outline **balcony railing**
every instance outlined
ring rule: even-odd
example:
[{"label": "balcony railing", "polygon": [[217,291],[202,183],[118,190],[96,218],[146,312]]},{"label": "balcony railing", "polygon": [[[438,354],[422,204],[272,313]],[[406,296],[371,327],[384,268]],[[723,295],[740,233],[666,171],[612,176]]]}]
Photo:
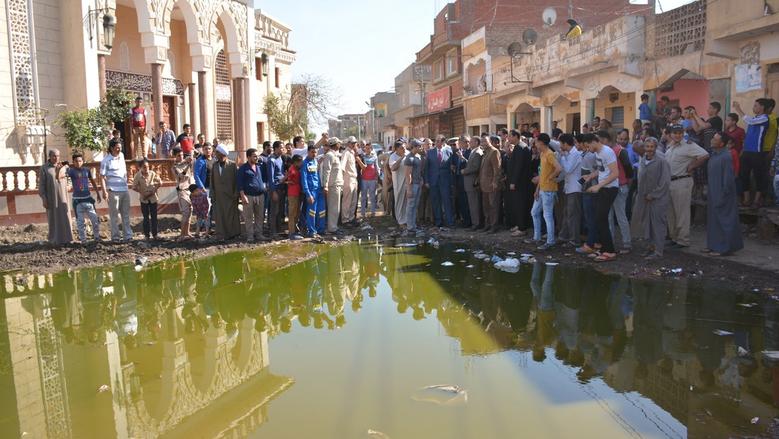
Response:
[{"label": "balcony railing", "polygon": [[[37,193],[38,188],[37,185],[40,175],[41,165],[34,166],[0,167],[0,196],[11,194],[26,194]],[[170,184],[174,184],[175,180],[172,166],[173,164],[173,159],[156,159],[149,161],[151,169],[157,173],[163,181],[163,185]],[[128,186],[132,181],[137,170],[138,172],[137,162],[133,160],[127,160],[128,180]],[[94,162],[83,165],[88,168],[94,170],[94,175],[98,175],[100,163]]]},{"label": "balcony railing", "polygon": [[[585,32],[578,38],[571,40],[561,40],[559,36],[552,37],[537,44],[535,49],[525,48],[529,53],[514,60],[514,80],[523,83],[528,82],[534,86],[542,86],[574,77],[585,71],[617,67],[622,71],[638,74],[638,65],[644,55],[645,45],[645,22],[643,16],[629,15],[595,27]],[[515,87],[518,83],[512,82],[511,65],[507,60],[493,70],[493,90],[496,92]]]}]

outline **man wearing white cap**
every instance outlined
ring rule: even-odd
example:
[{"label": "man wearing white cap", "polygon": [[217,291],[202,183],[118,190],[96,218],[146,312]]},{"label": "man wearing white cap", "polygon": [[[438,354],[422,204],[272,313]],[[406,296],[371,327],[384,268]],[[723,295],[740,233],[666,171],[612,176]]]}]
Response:
[{"label": "man wearing white cap", "polygon": [[228,159],[228,152],[224,145],[219,144],[215,149],[217,160],[213,166],[211,174],[210,191],[213,201],[213,215],[216,226],[215,230],[217,238],[221,240],[228,240],[240,235],[241,227],[238,207],[237,168],[236,163]]},{"label": "man wearing white cap", "polygon": [[327,234],[335,234],[338,230],[338,221],[340,216],[341,198],[344,183],[343,172],[341,165],[341,159],[339,151],[341,142],[336,136],[328,140],[328,145],[329,149],[322,160],[321,169],[322,182],[326,199],[327,213]]},{"label": "man wearing white cap", "polygon": [[341,210],[341,220],[344,225],[349,224],[355,221],[356,208],[358,197],[358,176],[355,155],[355,151],[357,140],[354,136],[350,136],[347,140],[346,147],[342,153],[341,161],[341,165],[343,172],[343,194]]}]

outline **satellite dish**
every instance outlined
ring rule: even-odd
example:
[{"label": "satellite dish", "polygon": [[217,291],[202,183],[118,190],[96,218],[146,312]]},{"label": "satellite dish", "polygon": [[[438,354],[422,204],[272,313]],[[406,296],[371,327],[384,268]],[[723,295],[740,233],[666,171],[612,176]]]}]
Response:
[{"label": "satellite dish", "polygon": [[542,20],[546,26],[552,26],[556,22],[557,16],[556,10],[552,7],[548,7],[542,11]]},{"label": "satellite dish", "polygon": [[530,28],[524,31],[522,35],[523,42],[527,45],[530,46],[534,45],[538,39],[538,34],[534,29]]},{"label": "satellite dish", "polygon": [[522,53],[522,44],[518,42],[513,42],[508,46],[507,51],[508,55],[512,57],[517,57],[521,55]]}]

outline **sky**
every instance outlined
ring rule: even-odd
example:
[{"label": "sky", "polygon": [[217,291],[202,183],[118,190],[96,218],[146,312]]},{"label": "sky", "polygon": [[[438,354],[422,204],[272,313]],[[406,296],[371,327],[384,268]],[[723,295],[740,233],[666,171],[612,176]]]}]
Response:
[{"label": "sky", "polygon": [[[366,102],[377,92],[391,90],[394,86],[394,78],[415,60],[415,54],[427,44],[433,29],[433,19],[448,1],[442,0],[258,0],[255,5],[266,13],[292,28],[290,39],[291,48],[297,52],[297,59],[293,67],[293,77],[297,78],[302,74],[315,74],[328,80],[339,96],[339,103],[332,108],[332,116],[347,113],[364,113],[370,109]],[[658,0],[665,12],[693,0]]]}]

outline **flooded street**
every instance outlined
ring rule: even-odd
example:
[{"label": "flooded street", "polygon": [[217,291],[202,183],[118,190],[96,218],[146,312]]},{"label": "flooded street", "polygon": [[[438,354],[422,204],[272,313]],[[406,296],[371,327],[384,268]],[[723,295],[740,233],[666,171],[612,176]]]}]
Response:
[{"label": "flooded street", "polygon": [[455,246],[393,246],[392,242],[336,246],[314,259],[276,271],[266,252],[230,253],[194,261],[179,259],[148,266],[126,265],[69,272],[51,276],[5,275],[0,320],[0,437],[105,438],[151,437],[366,438],[506,438],[528,437],[669,438],[769,435],[779,397],[779,360],[773,362],[762,352],[779,350],[779,302],[681,279],[662,282],[629,280],[584,269],[524,262],[517,273],[504,272]]}]

